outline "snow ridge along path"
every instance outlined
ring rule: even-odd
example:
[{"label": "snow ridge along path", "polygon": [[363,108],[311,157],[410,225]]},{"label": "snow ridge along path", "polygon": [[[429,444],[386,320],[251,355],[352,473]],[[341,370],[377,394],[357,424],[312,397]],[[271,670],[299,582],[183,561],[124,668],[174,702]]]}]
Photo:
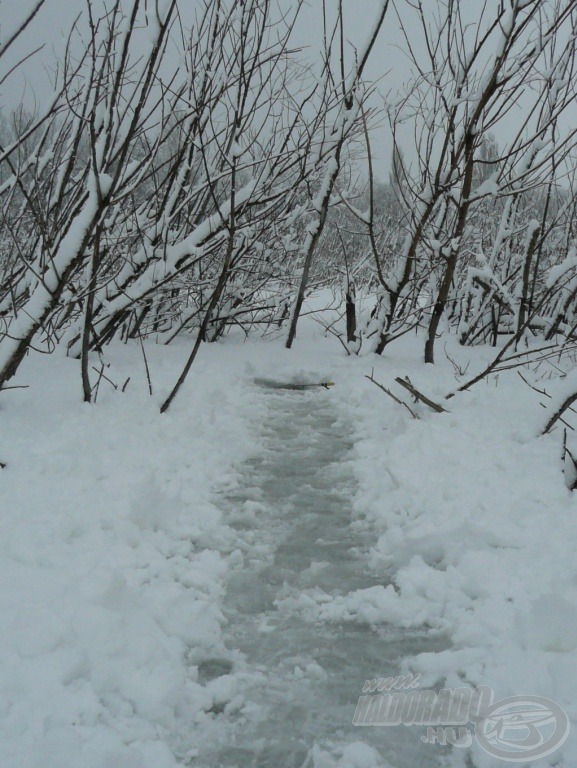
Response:
[{"label": "snow ridge along path", "polygon": [[388,625],[372,626],[369,621],[320,620],[314,611],[306,610],[341,596],[383,584],[366,570],[366,537],[352,527],[351,506],[356,487],[351,465],[352,431],[323,389],[302,391],[262,390],[269,405],[262,423],[262,451],[246,463],[239,482],[225,491],[230,526],[237,530],[239,547],[238,567],[231,571],[223,610],[230,623],[224,637],[231,656],[209,660],[199,668],[201,677],[222,688],[222,716],[229,723],[224,738],[217,738],[199,757],[202,767],[275,768],[325,767],[368,768],[390,765],[401,768],[435,765],[440,752],[420,742],[420,728],[355,728],[351,722],[365,679],[400,674],[399,661],[420,652],[439,650],[447,644],[443,637],[426,630],[402,630]]}]

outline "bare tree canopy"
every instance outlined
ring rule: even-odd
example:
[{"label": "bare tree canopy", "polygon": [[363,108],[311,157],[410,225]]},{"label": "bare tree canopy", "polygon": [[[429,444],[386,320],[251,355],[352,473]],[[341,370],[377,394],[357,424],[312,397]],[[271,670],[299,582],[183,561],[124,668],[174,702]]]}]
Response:
[{"label": "bare tree canopy", "polygon": [[[163,409],[168,408],[204,342],[216,341],[233,326],[247,333],[286,328],[286,346],[292,347],[306,294],[324,285],[343,292],[347,329],[336,332],[348,353],[381,352],[392,342],[414,328],[425,329],[424,361],[432,364],[438,334],[453,331],[464,345],[510,338],[513,348],[534,335],[561,345],[574,337],[577,282],[574,236],[575,121],[569,118],[574,104],[577,3],[572,0],[539,0],[485,3],[474,10],[452,0],[432,4],[382,1],[361,50],[350,46],[341,1],[334,16],[327,12],[317,59],[304,59],[294,37],[303,0],[295,0],[282,13],[272,0],[200,0],[187,29],[177,0],[152,13],[143,0],[112,1],[100,13],[90,1],[86,7],[88,35],[75,26],[56,74],[54,96],[42,110],[28,114],[23,106],[0,122],[0,388],[10,381],[30,348],[50,352],[60,345],[80,360],[85,400],[91,400],[90,359],[113,339],[153,338],[166,345],[181,334],[193,334],[192,353]],[[409,76],[400,84],[384,75],[378,90],[363,80],[369,56],[374,64],[391,28],[399,29]],[[373,156],[373,126],[386,122],[394,148],[388,182],[378,180]],[[3,41],[0,58],[36,19],[40,0]],[[370,317],[358,315],[357,292],[374,297]],[[180,57],[166,54],[176,46]]]}]

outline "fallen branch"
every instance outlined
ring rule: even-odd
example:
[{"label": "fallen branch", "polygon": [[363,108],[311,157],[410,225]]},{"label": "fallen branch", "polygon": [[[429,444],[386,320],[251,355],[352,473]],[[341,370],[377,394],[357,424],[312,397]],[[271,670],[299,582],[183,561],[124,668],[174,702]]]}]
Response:
[{"label": "fallen branch", "polygon": [[303,390],[321,387],[328,390],[330,388],[334,386],[334,382],[330,381],[315,383],[289,383],[280,382],[264,378],[256,378],[254,381],[257,385],[269,388],[278,389],[299,390]]},{"label": "fallen branch", "polygon": [[555,413],[551,416],[541,434],[544,435],[548,433],[553,427],[557,421],[561,420],[562,422],[562,417],[566,410],[570,409],[573,404],[577,401],[577,393],[575,393],[568,397],[567,397]]},{"label": "fallen branch", "polygon": [[93,370],[102,378],[112,385],[115,390],[119,389],[118,388],[118,384],[117,386],[110,378],[106,376],[103,372],[105,365],[104,367],[104,363],[99,371],[95,366],[92,366],[92,370]]},{"label": "fallen branch", "polygon": [[411,415],[414,419],[419,419],[418,415],[403,401],[399,398],[395,396],[392,392],[380,383],[374,379],[374,368],[370,376],[366,375],[364,377],[374,384],[398,404],[405,407],[409,411]]},{"label": "fallen branch", "polygon": [[[141,334],[139,332],[139,339],[144,362],[147,380],[148,385],[149,395],[152,396],[153,394],[153,389],[152,385],[150,372],[148,363]],[[122,390],[124,392],[125,387],[128,382],[127,381]]]},{"label": "fallen branch", "polygon": [[573,470],[573,477],[567,484],[570,490],[574,491],[577,490],[577,461],[567,445],[567,431],[565,428],[563,438],[563,449],[562,453],[563,473],[567,481],[567,476],[566,457],[568,456],[572,464]]},{"label": "fallen branch", "polygon": [[403,378],[396,377],[395,381],[406,389],[418,400],[422,401],[434,411],[438,413],[447,413],[446,409],[441,406],[430,399],[414,387],[408,377]]},{"label": "fallen branch", "polygon": [[[518,371],[516,371],[525,384],[530,387],[534,391],[545,396],[549,399],[552,399],[552,397],[545,389],[540,389],[534,385],[533,385]],[[575,428],[561,417],[559,417],[559,421],[565,425],[565,426],[575,432]],[[547,409],[547,407],[543,402],[539,402],[540,406],[545,409]],[[569,410],[576,414],[575,409],[570,407]]]}]

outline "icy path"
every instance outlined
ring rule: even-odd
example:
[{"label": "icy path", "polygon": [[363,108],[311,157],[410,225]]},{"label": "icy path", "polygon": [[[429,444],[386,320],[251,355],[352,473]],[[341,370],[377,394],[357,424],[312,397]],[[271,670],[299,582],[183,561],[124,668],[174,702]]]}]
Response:
[{"label": "icy path", "polygon": [[231,526],[238,531],[238,544],[244,555],[244,565],[232,574],[224,606],[229,623],[225,638],[235,663],[214,659],[199,669],[206,681],[240,670],[242,707],[226,709],[221,716],[227,722],[225,742],[209,743],[199,762],[210,768],[293,768],[355,764],[331,758],[344,746],[361,741],[379,750],[384,759],[380,764],[403,768],[435,765],[439,755],[437,748],[422,744],[418,728],[356,728],[350,723],[365,679],[399,674],[398,661],[403,657],[442,646],[424,633],[402,631],[389,626],[377,631],[359,623],[318,623],[295,610],[295,598],[317,587],[334,596],[380,583],[364,568],[363,549],[369,544],[351,529],[350,506],[355,487],[349,462],[352,445],[351,429],[340,417],[325,390],[299,392],[262,389],[269,413],[261,425],[263,452],[246,464],[240,486],[227,495]]}]

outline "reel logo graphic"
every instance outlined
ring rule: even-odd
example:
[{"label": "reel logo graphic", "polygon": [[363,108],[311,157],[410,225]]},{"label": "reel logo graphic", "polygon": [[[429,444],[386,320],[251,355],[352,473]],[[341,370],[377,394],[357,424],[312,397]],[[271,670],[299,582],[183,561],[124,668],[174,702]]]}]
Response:
[{"label": "reel logo graphic", "polygon": [[570,724],[566,713],[558,704],[541,696],[516,696],[494,701],[494,693],[490,687],[443,689],[438,692],[426,689],[414,690],[418,682],[418,677],[407,676],[366,681],[363,691],[372,694],[360,696],[352,722],[357,726],[428,726],[422,741],[429,744],[450,745],[456,748],[467,748],[472,745],[473,733],[482,749],[490,755],[508,762],[522,762],[545,757],[559,748],[568,737]]},{"label": "reel logo graphic", "polygon": [[483,718],[476,724],[475,735],[480,745],[488,754],[509,762],[522,762],[547,756],[559,748],[567,739],[569,732],[569,720],[564,710],[554,702],[546,698],[537,696],[514,696],[495,702]]}]

